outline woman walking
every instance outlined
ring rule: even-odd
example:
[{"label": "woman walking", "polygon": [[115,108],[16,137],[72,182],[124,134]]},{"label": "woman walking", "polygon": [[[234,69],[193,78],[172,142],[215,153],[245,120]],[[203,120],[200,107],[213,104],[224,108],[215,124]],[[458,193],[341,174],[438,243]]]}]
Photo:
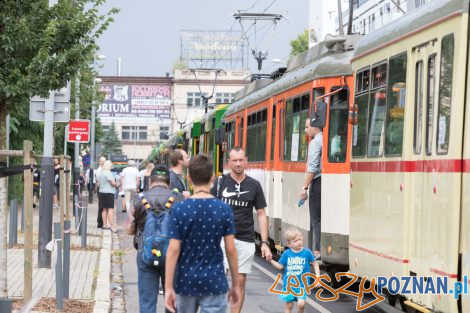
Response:
[{"label": "woman walking", "polygon": [[117,185],[114,176],[111,172],[112,166],[112,162],[108,160],[104,162],[103,169],[100,174],[99,181],[99,193],[100,201],[102,205],[103,209],[102,213],[103,225],[103,229],[110,229],[114,232],[118,232],[114,225],[114,200],[115,188]]}]

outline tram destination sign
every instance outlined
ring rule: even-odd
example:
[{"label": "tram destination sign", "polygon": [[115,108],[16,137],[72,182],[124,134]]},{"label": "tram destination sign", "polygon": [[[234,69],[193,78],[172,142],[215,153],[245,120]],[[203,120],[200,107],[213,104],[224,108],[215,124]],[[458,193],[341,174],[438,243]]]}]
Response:
[{"label": "tram destination sign", "polygon": [[125,118],[150,119],[170,119],[171,115],[171,87],[168,85],[157,84],[139,85],[121,85],[103,84],[99,86],[101,91],[105,96],[104,100],[99,107],[97,112],[100,118],[116,118],[120,117]]},{"label": "tram destination sign", "polygon": [[69,142],[88,143],[89,141],[90,125],[90,121],[88,120],[72,120],[68,125],[68,130],[67,135],[68,133],[67,141]]}]

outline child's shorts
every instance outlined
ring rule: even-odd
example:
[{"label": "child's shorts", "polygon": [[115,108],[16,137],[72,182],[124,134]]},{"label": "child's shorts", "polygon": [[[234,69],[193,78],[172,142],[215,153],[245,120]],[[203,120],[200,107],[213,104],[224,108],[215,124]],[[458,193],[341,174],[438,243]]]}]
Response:
[{"label": "child's shorts", "polygon": [[[279,295],[279,299],[284,302],[292,302],[300,300],[305,300],[307,297],[307,293],[305,289],[306,288],[302,288],[304,292],[302,296],[295,296],[291,294],[283,295]],[[299,294],[300,292],[300,290],[298,289],[294,289],[295,293]],[[284,289],[283,291],[285,291]]]}]

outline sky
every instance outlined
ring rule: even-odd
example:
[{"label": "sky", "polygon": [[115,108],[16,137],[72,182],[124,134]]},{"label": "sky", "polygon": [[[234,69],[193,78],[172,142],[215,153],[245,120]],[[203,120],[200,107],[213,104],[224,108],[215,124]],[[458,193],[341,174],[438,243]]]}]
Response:
[{"label": "sky", "polygon": [[[272,62],[273,59],[287,60],[290,50],[290,41],[294,39],[308,27],[309,0],[154,0],[108,0],[106,4],[101,7],[101,13],[108,12],[111,7],[119,8],[120,12],[114,16],[114,21],[97,42],[100,48],[99,54],[106,55],[106,59],[98,63],[102,65],[99,71],[101,76],[117,76],[117,60],[120,56],[122,60],[121,76],[165,76],[166,71],[172,73],[173,64],[180,57],[180,30],[229,30],[232,26],[234,30],[242,31],[240,24],[231,16],[238,11],[247,9],[251,12],[261,13],[268,7],[267,13],[283,14],[287,18],[278,22],[270,45],[271,32],[266,32],[272,26],[259,23],[259,27],[265,26],[257,35],[256,41],[253,31],[250,31],[250,46],[254,47],[257,42],[259,50],[269,46],[269,54],[263,66],[263,72],[268,73],[279,67],[279,63]],[[250,53],[248,57],[250,61],[249,65],[252,73],[258,72],[256,63]],[[252,25],[247,20],[244,24],[245,31]]]}]

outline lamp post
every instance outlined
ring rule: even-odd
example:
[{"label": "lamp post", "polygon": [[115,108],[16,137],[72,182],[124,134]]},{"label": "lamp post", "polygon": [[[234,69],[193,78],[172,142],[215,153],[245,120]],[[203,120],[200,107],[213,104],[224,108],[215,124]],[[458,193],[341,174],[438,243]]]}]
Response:
[{"label": "lamp post", "polygon": [[[93,97],[92,110],[91,132],[91,140],[90,144],[91,156],[91,161],[90,168],[94,168],[95,164],[96,153],[95,148],[95,126],[96,112],[95,93]],[[102,78],[95,78],[94,83],[94,94],[96,91],[96,85],[98,82],[98,84],[102,82]],[[95,57],[95,61],[99,60],[103,60],[106,59],[106,55],[98,55]]]}]

